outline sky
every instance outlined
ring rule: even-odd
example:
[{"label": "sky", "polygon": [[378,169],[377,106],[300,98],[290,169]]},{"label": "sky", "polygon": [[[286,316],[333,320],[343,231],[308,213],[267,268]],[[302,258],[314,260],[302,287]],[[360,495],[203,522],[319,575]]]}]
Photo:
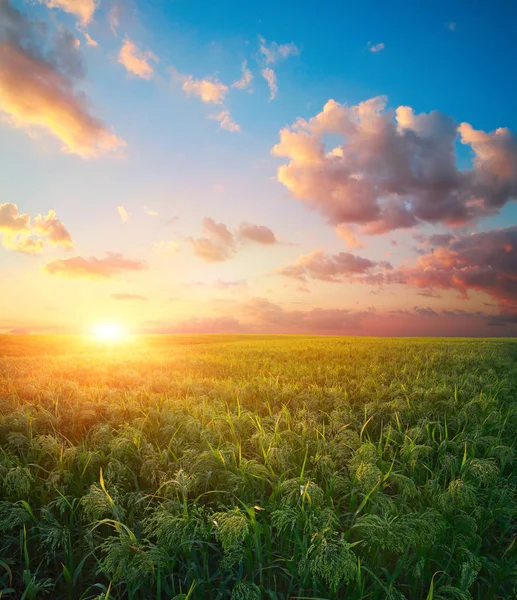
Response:
[{"label": "sky", "polygon": [[517,88],[514,75],[517,50],[513,41],[517,4],[501,0],[412,1],[353,3],[199,1],[69,0],[0,0],[0,283],[0,333],[84,333],[103,323],[115,323],[134,333],[286,333],[397,336],[516,336],[517,332]]}]

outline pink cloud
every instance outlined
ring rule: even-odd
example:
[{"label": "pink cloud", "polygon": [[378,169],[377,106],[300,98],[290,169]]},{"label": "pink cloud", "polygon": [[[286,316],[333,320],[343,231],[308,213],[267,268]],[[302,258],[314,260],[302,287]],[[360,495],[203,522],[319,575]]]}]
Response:
[{"label": "pink cloud", "polygon": [[278,243],[278,241],[273,231],[267,227],[262,225],[255,225],[244,222],[239,227],[237,235],[243,241],[250,241],[265,245],[272,245]]},{"label": "pink cloud", "polygon": [[411,285],[429,290],[450,289],[458,291],[465,298],[470,290],[486,293],[499,303],[503,309],[517,309],[517,226],[454,237],[444,245],[436,247],[429,253],[419,257],[415,266],[401,266],[387,277],[387,281]]},{"label": "pink cloud", "polygon": [[300,256],[293,264],[281,268],[276,271],[277,274],[305,281],[308,279],[314,279],[331,282],[337,282],[345,280],[357,275],[361,275],[368,274],[368,276],[377,275],[378,271],[382,276],[384,271],[392,269],[390,264],[386,262],[375,262],[365,258],[346,252],[342,252],[335,255],[328,256],[321,250],[317,250],[309,254]]},{"label": "pink cloud", "polygon": [[150,60],[158,62],[158,57],[150,51],[142,51],[128,38],[126,38],[123,43],[118,56],[118,62],[124,66],[128,72],[141,78],[149,80],[152,76],[154,72],[154,67],[150,64]]},{"label": "pink cloud", "polygon": [[191,245],[195,254],[207,262],[222,262],[232,257],[235,252],[235,241],[233,235],[224,223],[217,223],[211,218],[203,218],[203,229],[204,237],[195,239],[193,238],[187,238]]},{"label": "pink cloud", "polygon": [[141,260],[128,258],[118,253],[107,252],[104,258],[74,256],[70,258],[55,260],[45,265],[44,271],[50,274],[57,275],[67,278],[78,278],[105,279],[113,277],[124,272],[139,271],[147,269],[147,264]]},{"label": "pink cloud", "polygon": [[[410,107],[402,106],[393,111],[386,109],[386,98],[378,96],[350,108],[333,100],[328,101],[321,112],[309,120],[298,119],[292,126],[281,130],[279,143],[272,148],[273,155],[288,159],[278,169],[277,178],[295,197],[318,211],[333,225],[358,225],[362,234],[379,234],[400,228],[408,228],[423,223],[444,223],[448,225],[459,225],[479,217],[494,214],[503,206],[517,197],[517,140],[508,129],[498,129],[493,133],[477,131],[467,124],[457,125],[453,118],[436,111],[416,115]],[[470,146],[475,156],[471,170],[458,169],[454,148],[459,135],[462,142]],[[326,135],[340,136],[342,141],[339,146],[326,150],[323,139]]]},{"label": "pink cloud", "polygon": [[[83,75],[82,62],[76,38],[64,28],[59,29],[51,44],[45,38],[44,30],[29,20],[6,2],[0,3],[0,110],[7,114],[14,125],[25,128],[39,128],[50,133],[63,143],[63,151],[89,158],[117,150],[125,144],[102,121],[90,113],[90,105],[85,95],[75,90],[74,80]],[[43,48],[48,48],[45,56]]]}]

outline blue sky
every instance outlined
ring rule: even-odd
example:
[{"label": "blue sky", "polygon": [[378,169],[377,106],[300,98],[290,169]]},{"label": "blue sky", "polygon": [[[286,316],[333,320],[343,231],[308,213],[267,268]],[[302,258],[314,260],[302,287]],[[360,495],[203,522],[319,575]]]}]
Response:
[{"label": "blue sky", "polygon": [[[70,237],[40,228],[19,230],[0,219],[5,249],[0,249],[0,267],[12,290],[2,299],[5,331],[26,321],[29,330],[82,330],[98,320],[120,318],[133,330],[144,330],[146,321],[160,321],[169,330],[207,327],[210,331],[231,314],[236,330],[266,330],[348,332],[350,314],[368,308],[356,316],[368,333],[427,332],[439,325],[444,334],[452,327],[443,311],[461,310],[470,315],[460,332],[502,334],[487,323],[500,313],[510,331],[517,298],[512,288],[515,275],[504,254],[496,267],[493,258],[479,255],[481,246],[512,247],[516,222],[517,150],[512,133],[502,143],[493,132],[501,126],[517,132],[513,67],[516,56],[511,29],[517,10],[510,2],[372,2],[365,4],[294,2],[125,2],[81,0],[76,6],[69,1],[2,2],[6,16],[18,10],[24,20],[15,34],[0,30],[0,41],[29,56],[35,73],[44,63],[72,86],[85,114],[94,116],[125,145],[88,158],[59,138],[52,109],[32,91],[31,110],[9,96],[11,82],[23,83],[24,73],[6,60],[0,75],[0,153],[6,175],[1,202],[33,218],[53,210]],[[331,99],[348,108],[378,96],[388,97],[382,115],[401,106],[411,106],[415,115],[437,111],[459,124],[465,122],[490,136],[480,143],[474,133],[467,144],[456,138],[456,173],[472,170],[474,183],[458,183],[449,200],[472,216],[454,223],[446,215],[428,218],[425,207],[394,225],[385,212],[377,226],[371,217],[336,217],[336,198],[345,191],[333,177],[351,177],[343,158],[339,175],[327,158],[321,181],[317,165],[297,160],[295,147],[303,138],[294,124],[299,117],[309,123]],[[79,42],[68,54],[84,64],[85,76],[65,73],[51,35],[65,29]],[[86,272],[78,272],[73,258],[102,260],[107,251],[143,262],[145,268],[86,262]],[[218,102],[185,89],[190,82],[210,81],[227,87]],[[336,128],[321,135],[309,124],[310,145],[325,142],[328,150],[349,143]],[[135,72],[119,58],[127,41],[149,66],[149,77]],[[248,238],[238,229],[244,223],[266,227],[274,234],[274,243]],[[388,148],[369,158],[361,179],[385,177],[374,169],[394,151]],[[497,195],[492,179],[505,173],[505,199],[489,211],[471,207],[477,203],[487,207]],[[317,310],[337,311],[335,325],[308,325]],[[206,217],[226,226],[231,238],[225,240],[203,225]],[[436,251],[428,236],[448,232],[455,238]],[[261,70],[273,68],[278,88],[273,99]],[[254,79],[244,90],[232,85],[241,78],[244,60]],[[427,146],[416,119],[409,125],[422,149]],[[423,306],[437,312],[433,326],[415,309]],[[216,255],[204,255],[195,241],[206,237]],[[458,269],[472,269],[468,278],[449,272],[452,255]],[[281,179],[278,167],[291,164],[294,180]],[[383,212],[394,183],[376,198]],[[240,131],[222,128],[222,110]],[[441,169],[437,144],[429,169]],[[118,303],[111,294],[142,296]],[[381,315],[394,321],[386,330],[377,323]],[[256,297],[275,307],[259,311]],[[293,133],[292,142],[281,142],[282,130]],[[116,207],[122,207],[131,216],[123,222]],[[28,239],[42,242],[37,250],[24,244]],[[41,306],[56,306],[58,314],[46,314]],[[343,229],[352,231],[355,242],[345,241]],[[426,180],[426,190],[409,194],[430,193],[435,184]],[[293,314],[292,305],[303,305],[305,312]],[[165,243],[178,250],[163,256]],[[476,155],[486,161],[474,172]],[[37,29],[37,21],[47,23],[47,33]],[[284,156],[270,152],[280,142]],[[476,255],[461,253],[476,243]],[[483,283],[471,283],[482,269]],[[266,49],[277,53],[268,63]],[[438,120],[433,140],[441,135]],[[88,45],[86,34],[98,45]],[[474,236],[489,231],[489,238]]]}]

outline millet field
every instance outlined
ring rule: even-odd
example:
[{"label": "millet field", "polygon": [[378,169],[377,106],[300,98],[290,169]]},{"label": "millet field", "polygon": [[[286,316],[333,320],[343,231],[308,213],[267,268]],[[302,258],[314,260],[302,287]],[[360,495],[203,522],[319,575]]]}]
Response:
[{"label": "millet field", "polygon": [[164,599],[257,600],[265,599],[430,600],[492,600],[517,598],[517,340],[337,338],[333,337],[215,336],[144,336],[116,344],[104,344],[85,337],[0,336],[0,598],[22,600]]}]

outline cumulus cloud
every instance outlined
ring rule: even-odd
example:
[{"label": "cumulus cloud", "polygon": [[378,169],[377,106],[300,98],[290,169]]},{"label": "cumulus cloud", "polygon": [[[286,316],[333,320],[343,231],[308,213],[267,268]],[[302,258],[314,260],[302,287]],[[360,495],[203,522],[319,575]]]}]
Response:
[{"label": "cumulus cloud", "polygon": [[210,118],[219,122],[220,128],[232,132],[239,132],[241,129],[239,124],[232,120],[231,116],[229,111],[225,109],[218,113],[210,116]]},{"label": "cumulus cloud", "polygon": [[372,42],[368,42],[368,48],[369,52],[374,53],[378,53],[384,50],[386,45],[382,42],[376,44],[372,44]]},{"label": "cumulus cloud", "polygon": [[253,79],[252,71],[247,67],[247,61],[242,62],[242,74],[241,78],[233,83],[232,87],[243,90],[249,88]]},{"label": "cumulus cloud", "polygon": [[80,20],[81,24],[85,25],[90,22],[97,7],[97,2],[94,0],[38,0],[50,8],[57,8],[75,16]]},{"label": "cumulus cloud", "polygon": [[268,67],[261,70],[261,74],[266,81],[270,92],[270,100],[274,99],[278,90],[277,80],[275,71],[271,68]]},{"label": "cumulus cloud", "polygon": [[517,309],[517,226],[494,230],[453,237],[446,245],[436,247],[429,253],[419,257],[415,266],[402,266],[389,275],[388,282],[407,284],[428,290],[447,289],[455,290],[465,297],[472,291],[484,292],[493,298],[504,309]]},{"label": "cumulus cloud", "polygon": [[280,60],[283,59],[300,54],[300,51],[294,43],[278,44],[275,42],[268,43],[263,37],[259,36],[260,52],[264,58],[264,60],[267,65],[274,64]]},{"label": "cumulus cloud", "polygon": [[29,20],[5,0],[0,0],[0,111],[8,115],[11,123],[20,128],[40,128],[52,134],[62,142],[64,151],[88,158],[116,150],[125,144],[100,118],[91,115],[89,102],[84,93],[76,92],[75,83],[84,73],[78,40],[66,29],[58,27],[52,39],[48,39],[48,29],[39,22],[33,22]]},{"label": "cumulus cloud", "polygon": [[121,219],[124,223],[128,221],[131,216],[131,213],[127,211],[125,207],[121,205],[120,205],[118,206],[117,207],[117,211]]},{"label": "cumulus cloud", "polygon": [[277,274],[305,281],[308,279],[313,279],[330,282],[338,282],[346,280],[358,275],[375,275],[379,269],[381,275],[387,270],[392,269],[391,264],[383,261],[377,262],[346,252],[341,252],[334,255],[328,256],[321,250],[317,250],[309,254],[300,256],[293,264],[281,268],[276,271]]},{"label": "cumulus cloud", "polygon": [[67,248],[72,248],[74,244],[71,235],[62,222],[58,219],[56,217],[55,211],[49,210],[47,216],[37,215],[33,222],[32,229],[34,233],[38,234],[52,245]]},{"label": "cumulus cloud", "polygon": [[149,299],[148,297],[141,295],[137,294],[125,293],[113,293],[110,298],[121,301],[128,300],[148,301]]},{"label": "cumulus cloud", "polygon": [[276,236],[272,230],[265,226],[252,224],[243,222],[236,231],[232,232],[224,223],[217,223],[211,218],[205,218],[203,221],[203,229],[204,237],[198,238],[187,238],[187,241],[191,244],[195,254],[207,262],[222,262],[234,256],[237,250],[237,242],[243,244],[252,242],[262,245],[272,245],[278,243]]},{"label": "cumulus cloud", "polygon": [[209,77],[202,79],[194,79],[192,75],[187,75],[185,76],[179,76],[183,79],[182,88],[187,95],[188,96],[195,96],[205,103],[222,104],[228,92],[228,87],[217,79],[217,77]]},{"label": "cumulus cloud", "polygon": [[[309,120],[298,119],[292,126],[280,130],[280,142],[272,148],[273,155],[289,159],[278,168],[278,181],[285,185],[293,196],[317,210],[333,225],[357,224],[363,234],[378,234],[401,228],[408,228],[423,223],[444,223],[448,225],[459,225],[479,217],[495,213],[503,206],[517,197],[517,138],[507,129],[501,128],[492,133],[475,130],[468,124],[457,125],[453,118],[439,112],[416,114],[410,107],[402,106],[393,111],[386,109],[386,97],[377,97],[349,107],[332,100],[328,101],[321,112]],[[459,135],[460,141],[472,149],[474,158],[471,169],[458,169],[454,148]],[[329,135],[342,137],[342,144],[326,150],[323,138]]]},{"label": "cumulus cloud", "polygon": [[29,254],[41,253],[45,241],[54,246],[70,249],[73,245],[72,237],[62,222],[56,218],[55,211],[50,210],[46,216],[37,215],[32,223],[29,214],[20,214],[17,205],[12,203],[2,203],[0,207],[0,234],[2,245],[7,249]]},{"label": "cumulus cloud", "polygon": [[235,241],[232,233],[224,223],[217,223],[211,218],[208,217],[203,219],[203,231],[204,237],[198,238],[186,238],[191,244],[195,254],[206,262],[220,262],[230,259],[235,253]]},{"label": "cumulus cloud", "polygon": [[118,62],[124,66],[128,72],[144,79],[149,80],[152,76],[154,72],[154,68],[150,63],[150,61],[159,62],[158,57],[150,51],[142,51],[128,38],[126,38],[119,52],[118,58]]},{"label": "cumulus cloud", "polygon": [[237,234],[240,240],[255,242],[264,245],[272,245],[278,243],[278,241],[273,231],[267,227],[262,225],[255,225],[244,222],[239,227]]},{"label": "cumulus cloud", "polygon": [[45,265],[44,271],[50,274],[56,275],[67,278],[78,278],[105,279],[113,277],[124,272],[128,272],[146,270],[148,267],[145,261],[128,258],[119,253],[107,252],[105,257],[101,258],[91,257],[85,258],[80,256],[76,256],[66,259],[55,260]]}]

